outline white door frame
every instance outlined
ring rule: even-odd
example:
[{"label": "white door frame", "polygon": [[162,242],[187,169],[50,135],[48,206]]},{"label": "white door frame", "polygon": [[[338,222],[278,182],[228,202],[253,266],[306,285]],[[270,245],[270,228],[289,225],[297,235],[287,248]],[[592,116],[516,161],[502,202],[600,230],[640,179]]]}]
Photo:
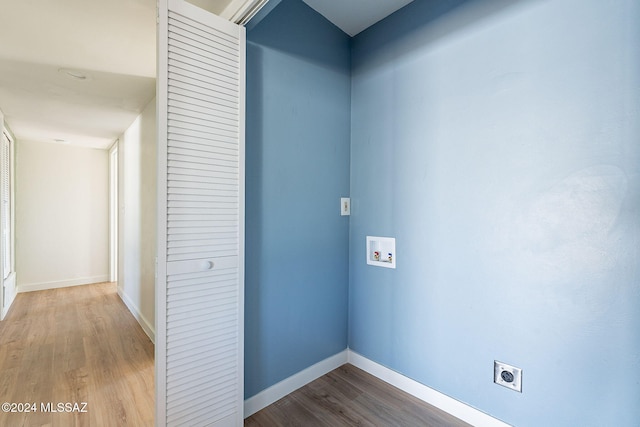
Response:
[{"label": "white door frame", "polygon": [[109,274],[111,282],[116,282],[118,278],[118,194],[118,149],[119,142],[117,139],[109,150],[109,227],[109,259],[110,267]]},{"label": "white door frame", "polygon": [[[7,162],[9,177],[9,194],[5,196],[8,197],[10,209],[8,214],[9,218],[9,229],[8,233],[9,237],[9,266],[5,269],[5,255],[6,249],[4,245],[4,238],[0,250],[1,257],[0,264],[0,320],[4,319],[9,309],[15,298],[17,292],[16,287],[15,258],[15,163],[15,143],[9,131],[5,128],[1,111],[0,114],[0,135],[3,139],[3,145],[5,137],[8,142],[9,146]],[[0,216],[0,222],[4,224],[5,219],[4,214],[4,208]],[[0,199],[4,199],[4,184],[0,192]],[[4,154],[0,162],[4,168]]]}]

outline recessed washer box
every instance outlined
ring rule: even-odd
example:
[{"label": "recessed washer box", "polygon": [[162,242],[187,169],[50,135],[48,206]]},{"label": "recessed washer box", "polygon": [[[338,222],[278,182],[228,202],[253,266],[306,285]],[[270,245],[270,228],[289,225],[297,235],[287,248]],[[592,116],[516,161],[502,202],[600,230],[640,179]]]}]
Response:
[{"label": "recessed washer box", "polygon": [[366,254],[367,264],[370,265],[387,268],[396,268],[395,238],[389,237],[366,236]]}]

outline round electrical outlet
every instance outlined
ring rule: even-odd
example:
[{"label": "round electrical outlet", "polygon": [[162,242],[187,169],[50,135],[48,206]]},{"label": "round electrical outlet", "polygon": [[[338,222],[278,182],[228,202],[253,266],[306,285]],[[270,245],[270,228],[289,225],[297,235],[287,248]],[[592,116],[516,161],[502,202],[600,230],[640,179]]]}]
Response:
[{"label": "round electrical outlet", "polygon": [[502,371],[500,375],[501,375],[502,380],[503,380],[508,383],[512,383],[514,380],[514,376],[511,372],[504,370],[506,371]]}]

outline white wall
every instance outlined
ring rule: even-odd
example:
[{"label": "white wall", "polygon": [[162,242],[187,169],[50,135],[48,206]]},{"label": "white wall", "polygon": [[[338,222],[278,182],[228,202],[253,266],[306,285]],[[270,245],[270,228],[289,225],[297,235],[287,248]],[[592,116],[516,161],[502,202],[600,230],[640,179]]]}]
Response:
[{"label": "white wall", "polygon": [[108,281],[108,151],[49,143],[16,141],[16,261],[18,292]]},{"label": "white wall", "polygon": [[118,280],[118,292],[150,338],[154,340],[155,326],[155,243],[156,209],[156,104],[155,97],[119,139],[118,155],[119,159],[119,236],[118,251],[119,257]]}]

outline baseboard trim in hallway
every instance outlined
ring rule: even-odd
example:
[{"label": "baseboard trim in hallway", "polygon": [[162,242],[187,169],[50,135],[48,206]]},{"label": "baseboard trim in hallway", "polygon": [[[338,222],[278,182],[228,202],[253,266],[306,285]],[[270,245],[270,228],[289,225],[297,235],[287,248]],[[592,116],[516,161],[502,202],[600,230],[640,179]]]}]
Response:
[{"label": "baseboard trim in hallway", "polygon": [[91,284],[104,283],[109,281],[109,275],[99,276],[86,277],[64,280],[38,283],[20,284],[17,288],[17,292],[21,293],[38,291],[55,289],[68,287],[86,285]]},{"label": "baseboard trim in hallway", "polygon": [[133,302],[125,292],[118,287],[117,292],[123,302],[127,307],[134,317],[138,322],[143,330],[153,343],[155,344],[155,330],[153,326],[142,314],[140,310]]}]

